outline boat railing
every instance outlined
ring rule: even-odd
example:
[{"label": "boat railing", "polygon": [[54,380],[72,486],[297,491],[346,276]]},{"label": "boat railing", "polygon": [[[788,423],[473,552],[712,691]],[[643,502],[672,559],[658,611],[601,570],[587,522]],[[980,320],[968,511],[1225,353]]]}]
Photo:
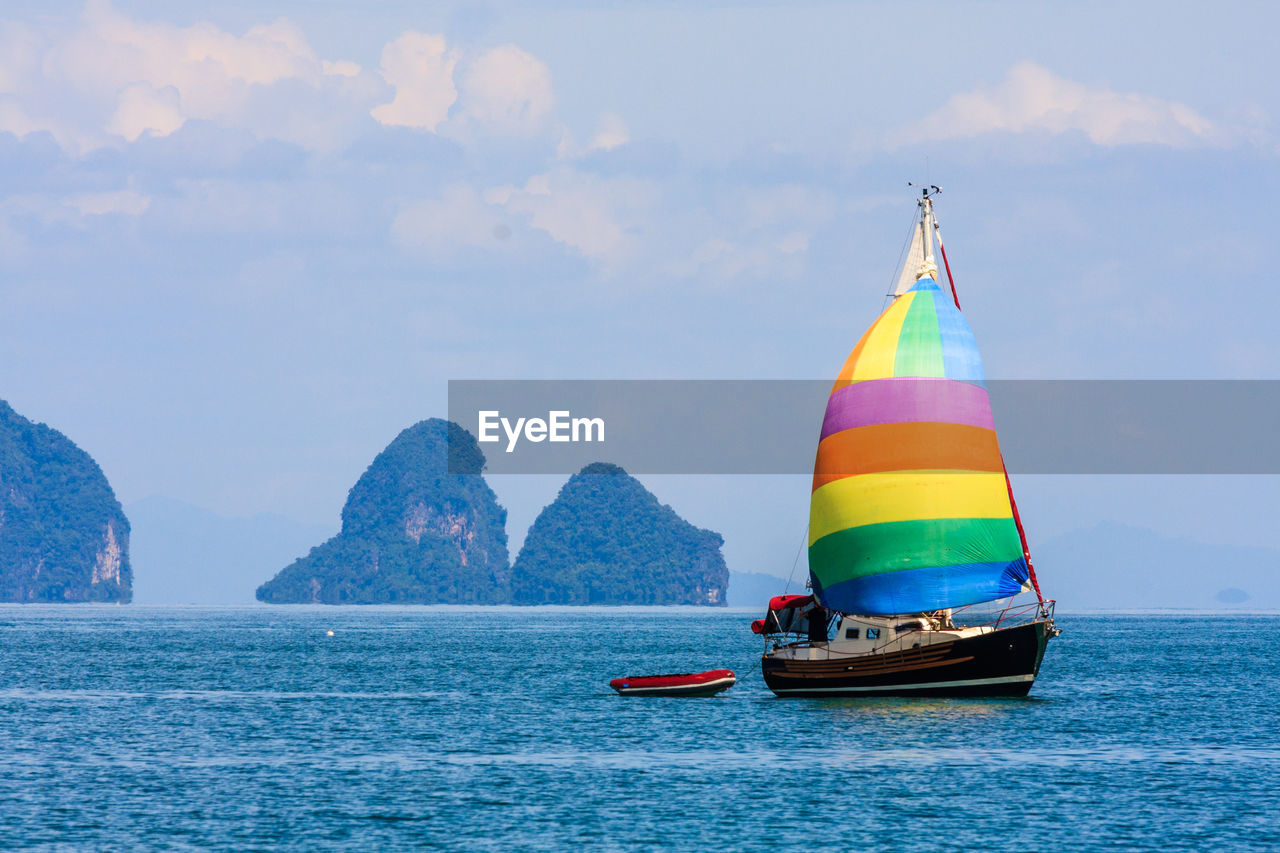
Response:
[{"label": "boat railing", "polygon": [[1056,600],[1049,600],[1018,603],[1011,601],[1001,609],[984,608],[980,605],[970,605],[955,609],[951,615],[952,622],[958,627],[990,627],[995,629],[1014,626],[1039,621],[1053,621]]},{"label": "boat railing", "polygon": [[[1000,608],[984,607],[980,605],[969,605],[955,609],[944,617],[942,611],[932,614],[922,614],[930,617],[934,630],[952,628],[1009,628],[1038,621],[1053,622],[1056,600],[1050,600],[1015,603],[1011,601]],[[805,632],[783,631],[764,635],[768,649],[772,651],[783,648],[828,647],[826,642],[814,642]],[[900,645],[912,634],[924,628],[916,631],[893,631],[884,642],[870,651],[881,652],[894,645]]]}]

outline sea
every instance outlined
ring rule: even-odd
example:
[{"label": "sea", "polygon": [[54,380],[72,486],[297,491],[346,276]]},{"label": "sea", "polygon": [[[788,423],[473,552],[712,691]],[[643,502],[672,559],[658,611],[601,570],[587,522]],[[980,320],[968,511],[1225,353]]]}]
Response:
[{"label": "sea", "polygon": [[[179,849],[734,850],[1275,850],[1280,846],[1280,615],[1144,614],[1061,614],[1038,681],[1026,699],[776,699],[759,676],[762,641],[748,630],[754,612],[693,608],[225,607],[0,606],[0,849]],[[711,698],[619,697],[607,685],[615,676],[704,670],[731,667],[740,680],[729,692]]]}]

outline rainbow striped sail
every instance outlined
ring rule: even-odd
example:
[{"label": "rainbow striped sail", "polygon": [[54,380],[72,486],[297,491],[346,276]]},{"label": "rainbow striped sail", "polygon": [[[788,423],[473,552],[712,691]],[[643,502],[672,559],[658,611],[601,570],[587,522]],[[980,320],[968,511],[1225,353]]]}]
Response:
[{"label": "rainbow striped sail", "polygon": [[1022,591],[1030,575],[1015,520],[976,342],[963,315],[931,277],[923,277],[889,306],[857,343],[834,385],[826,410],[814,471],[808,551],[812,588],[824,607],[846,613],[880,615],[933,611],[1011,596]]}]

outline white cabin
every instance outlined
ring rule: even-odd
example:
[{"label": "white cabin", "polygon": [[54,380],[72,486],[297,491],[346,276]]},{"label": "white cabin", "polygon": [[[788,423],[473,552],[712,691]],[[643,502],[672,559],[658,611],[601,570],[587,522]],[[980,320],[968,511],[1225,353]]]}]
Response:
[{"label": "white cabin", "polygon": [[799,659],[819,660],[834,656],[894,653],[932,644],[950,642],[991,632],[993,628],[989,626],[971,627],[958,627],[950,625],[948,612],[942,619],[935,615],[921,614],[893,616],[840,615],[828,643],[816,645],[801,643],[777,649],[773,654]]}]

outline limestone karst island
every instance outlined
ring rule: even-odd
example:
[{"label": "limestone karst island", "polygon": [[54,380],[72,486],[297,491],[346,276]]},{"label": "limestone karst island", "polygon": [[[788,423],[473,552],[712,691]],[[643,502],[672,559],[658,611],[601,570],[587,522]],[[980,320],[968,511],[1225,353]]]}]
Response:
[{"label": "limestone karst island", "polygon": [[0,400],[0,601],[37,603],[80,602],[130,602],[132,595],[132,574],[128,557],[129,523],[106,477],[93,459],[59,431],[19,415],[5,402]]},{"label": "limestone karst island", "polygon": [[[621,468],[606,463],[589,464],[565,483],[555,500],[539,513],[513,563],[508,549],[507,514],[482,475],[486,459],[472,435],[452,422],[431,418],[405,429],[378,455],[347,495],[340,532],[284,568],[257,589],[257,599],[269,603],[392,604],[725,605],[729,578],[720,535],[691,525]],[[0,400],[0,602],[131,602],[133,574],[129,559],[130,525],[103,472],[89,455],[56,429],[26,419]]]},{"label": "limestone karst island", "polygon": [[472,436],[456,424],[432,418],[406,429],[379,455],[349,493],[339,534],[288,566],[257,590],[259,600],[274,603],[381,604],[492,604],[725,605],[729,573],[721,552],[722,537],[687,523],[618,466],[596,463],[574,475],[536,519],[514,564],[509,563],[505,513],[481,474],[486,459]]}]

